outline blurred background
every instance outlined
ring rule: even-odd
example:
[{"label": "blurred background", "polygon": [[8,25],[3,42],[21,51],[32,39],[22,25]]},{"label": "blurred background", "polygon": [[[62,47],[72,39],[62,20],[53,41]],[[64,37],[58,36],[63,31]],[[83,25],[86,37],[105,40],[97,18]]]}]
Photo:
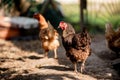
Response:
[{"label": "blurred background", "polygon": [[[54,27],[57,28],[58,25],[61,20],[67,21],[68,22],[72,24],[77,32],[79,32],[81,27],[84,26],[85,26],[88,28],[89,32],[94,34],[99,33],[101,34],[104,33],[105,29],[105,24],[109,22],[110,23],[112,23],[115,29],[120,26],[120,11],[119,7],[120,3],[120,0],[0,0],[0,33],[1,33],[0,37],[8,39],[15,36],[20,35],[24,36],[27,35],[35,35],[39,33],[38,28],[36,24],[37,24],[37,21],[32,18],[34,13],[38,12],[44,15],[47,21],[48,19]],[[8,35],[8,37],[4,36],[2,36],[6,34]],[[12,26],[12,30],[11,28]]]},{"label": "blurred background", "polygon": [[[115,72],[118,71],[120,75],[120,55],[118,59],[114,59],[116,56],[116,54],[110,50],[108,45],[105,43],[107,43],[107,39],[105,37],[105,25],[106,23],[110,23],[112,24],[114,29],[118,29],[118,27],[120,27],[120,0],[0,0],[0,80],[41,80],[46,80],[50,79],[59,80],[93,80],[120,80],[119,75]],[[33,18],[33,13],[40,13],[45,17],[47,21],[49,20],[50,22],[57,31],[61,34],[61,30],[57,28],[59,24],[59,22],[63,20],[72,24],[73,25],[76,32],[80,32],[82,27],[86,26],[91,36],[92,40],[91,49],[92,47],[92,54],[88,61],[86,65],[86,73],[82,75],[76,76],[73,72],[71,63],[68,62],[68,60],[65,55],[65,51],[63,47],[60,38],[60,46],[58,50],[58,56],[59,56],[58,60],[53,59],[53,54],[51,51],[48,59],[43,59],[44,54],[43,56],[44,51],[41,46],[41,42],[38,36],[39,34],[39,25],[37,20]],[[118,34],[120,34],[120,28],[119,29],[117,35],[111,35],[112,30],[108,30],[109,36],[113,49],[114,49],[114,44],[112,43],[118,43],[117,51],[118,50],[119,52],[119,46],[120,38]],[[113,69],[113,68],[117,70],[115,71]],[[72,70],[69,72],[67,71]]]}]

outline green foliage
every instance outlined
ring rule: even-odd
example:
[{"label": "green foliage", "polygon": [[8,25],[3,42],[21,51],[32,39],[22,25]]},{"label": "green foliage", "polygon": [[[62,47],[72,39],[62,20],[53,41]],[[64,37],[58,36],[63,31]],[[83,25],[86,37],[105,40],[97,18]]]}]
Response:
[{"label": "green foliage", "polygon": [[63,10],[65,14],[65,18],[66,16],[65,20],[72,22],[79,22],[79,5],[77,4],[64,4],[62,5],[63,9]]},{"label": "green foliage", "polygon": [[[111,4],[107,5],[107,3],[105,4],[108,6],[103,6],[103,8],[107,10],[103,11],[99,10],[98,11],[94,10],[92,10],[87,13],[87,11],[85,11],[85,17],[84,15],[85,19],[85,23],[86,23],[88,28],[91,33],[104,33],[105,29],[105,24],[108,23],[108,22],[113,24],[113,28],[115,28],[115,29],[119,27],[120,25],[120,18],[119,11],[120,13],[119,9],[117,12],[117,7],[115,8],[116,5]],[[74,28],[78,31],[80,30],[80,26],[79,22],[80,22],[79,4],[66,4],[62,5],[65,15],[65,19],[64,20],[69,22],[74,25]],[[93,5],[95,5],[94,3]],[[114,6],[114,10],[113,8]]]},{"label": "green foliage", "polygon": [[62,7],[65,14],[65,16],[64,20],[72,24],[77,32],[80,30],[80,25],[79,24],[80,20],[79,9],[79,4],[63,4]]},{"label": "green foliage", "polygon": [[[85,22],[88,28],[92,33],[101,32],[103,33],[105,30],[105,24],[109,22],[112,23],[115,29],[119,27],[120,25],[120,17],[119,13],[120,15],[119,5],[120,3],[116,3],[118,2],[110,4],[105,3],[99,4],[103,6],[99,8],[98,10],[95,8],[96,4],[94,3],[95,4],[88,3],[88,6],[89,8],[92,7],[92,10],[89,10],[88,14],[87,11],[86,9],[85,11],[85,17],[84,15],[85,19]],[[64,20],[71,23],[74,27],[77,32],[80,31],[80,11],[79,4],[62,4],[63,11],[65,14],[65,16]],[[47,19],[51,21],[52,24],[56,27],[58,26],[59,22],[59,21],[63,20],[59,15],[58,17],[58,13],[53,10],[54,9],[49,8],[48,9],[44,15]],[[42,8],[42,4],[41,3],[37,3],[33,0],[26,0],[29,1],[31,4],[31,6],[28,11],[30,13],[26,14],[30,17],[32,17],[32,15],[36,12],[40,12],[41,8]],[[13,4],[13,0],[2,0],[2,3],[0,4],[0,8],[4,8],[6,9],[5,5],[7,5],[7,7],[9,7],[7,11],[6,11],[9,15],[10,8],[11,8]],[[94,6],[94,10],[93,8]]]},{"label": "green foliage", "polygon": [[[104,32],[105,29],[105,25],[106,23],[112,23],[113,26],[113,28],[118,28],[120,26],[120,15],[113,15],[113,16],[107,15],[107,16],[101,16],[102,15],[92,16],[90,15],[88,16],[88,22],[91,27],[92,28],[91,31],[93,32],[93,30],[98,32]],[[94,29],[92,30],[92,29]]]}]

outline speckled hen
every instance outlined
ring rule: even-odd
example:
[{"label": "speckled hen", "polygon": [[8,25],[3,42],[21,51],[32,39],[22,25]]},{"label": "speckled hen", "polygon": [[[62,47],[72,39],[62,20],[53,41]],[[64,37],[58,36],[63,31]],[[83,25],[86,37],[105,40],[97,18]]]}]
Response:
[{"label": "speckled hen", "polygon": [[120,28],[117,28],[119,29],[115,31],[112,27],[112,24],[108,23],[105,25],[106,30],[105,31],[105,36],[107,43],[108,48],[116,53],[117,58],[119,58],[120,56]]},{"label": "speckled hen", "polygon": [[85,69],[85,62],[88,57],[91,53],[91,47],[90,49],[91,39],[85,27],[83,29],[81,33],[76,34],[74,29],[71,24],[67,23],[68,22],[61,21],[59,24],[59,28],[61,28],[63,30],[62,35],[62,41],[64,48],[65,48],[67,57],[69,58],[74,65],[74,71],[77,72],[77,62],[81,62],[81,65],[80,70],[82,74],[84,67]]}]

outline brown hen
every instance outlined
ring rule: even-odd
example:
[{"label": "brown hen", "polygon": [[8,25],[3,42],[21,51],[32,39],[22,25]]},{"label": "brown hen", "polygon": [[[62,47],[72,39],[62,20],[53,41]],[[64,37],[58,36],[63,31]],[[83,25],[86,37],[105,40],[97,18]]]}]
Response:
[{"label": "brown hen", "polygon": [[106,27],[105,34],[106,39],[108,48],[110,49],[116,53],[117,57],[120,57],[120,28],[117,28],[119,29],[115,31],[114,29],[113,31],[112,24],[108,23],[104,26]]},{"label": "brown hen", "polygon": [[74,29],[71,24],[67,23],[63,21],[61,21],[59,25],[59,27],[63,30],[62,37],[62,41],[64,48],[65,48],[67,57],[69,58],[74,65],[74,71],[77,72],[77,62],[81,62],[81,65],[80,70],[82,74],[84,67],[85,69],[85,62],[88,57],[91,53],[90,45],[91,43],[91,39],[86,29],[87,28],[83,28],[82,32],[77,34],[76,34]]},{"label": "brown hen", "polygon": [[45,57],[48,57],[48,51],[50,50],[54,50],[54,58],[55,58],[59,57],[57,55],[57,49],[59,46],[60,45],[58,40],[59,34],[58,33],[53,27],[50,23],[49,20],[47,23],[45,19],[41,14],[37,13],[36,14],[35,13],[33,17],[37,19],[39,23],[39,26],[40,30],[39,35],[42,45],[42,47],[45,51]]}]

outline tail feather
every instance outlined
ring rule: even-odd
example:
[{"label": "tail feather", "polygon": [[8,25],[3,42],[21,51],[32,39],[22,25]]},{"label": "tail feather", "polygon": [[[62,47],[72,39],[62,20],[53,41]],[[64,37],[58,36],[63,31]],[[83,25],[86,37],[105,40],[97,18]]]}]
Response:
[{"label": "tail feather", "polygon": [[82,30],[83,33],[87,33],[87,28],[85,27],[83,27]]},{"label": "tail feather", "polygon": [[47,22],[48,24],[49,29],[54,30],[53,26],[51,25],[50,21]]},{"label": "tail feather", "polygon": [[106,34],[115,33],[115,32],[112,27],[112,24],[108,23],[105,25],[106,31],[105,30]]},{"label": "tail feather", "polygon": [[47,24],[48,22],[48,28],[49,34],[48,34],[50,38],[53,38],[55,34],[55,29],[54,28],[48,20]]},{"label": "tail feather", "polygon": [[83,27],[81,35],[83,35],[81,36],[87,39],[85,39],[88,44],[91,44],[91,38],[88,32],[86,27]]}]

